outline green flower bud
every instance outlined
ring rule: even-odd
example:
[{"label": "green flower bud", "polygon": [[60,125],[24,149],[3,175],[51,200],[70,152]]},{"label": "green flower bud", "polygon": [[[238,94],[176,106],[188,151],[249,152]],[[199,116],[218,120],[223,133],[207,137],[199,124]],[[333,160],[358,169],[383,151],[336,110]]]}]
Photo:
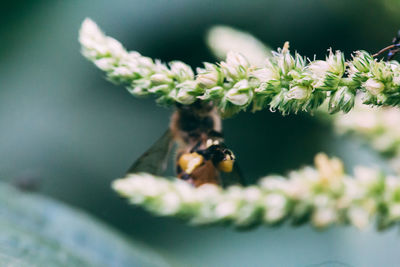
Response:
[{"label": "green flower bud", "polygon": [[328,108],[330,113],[334,113],[338,112],[342,110],[345,113],[349,112],[354,106],[355,100],[355,95],[352,90],[351,90],[346,86],[342,86],[332,94],[331,95],[329,101],[329,106]]}]

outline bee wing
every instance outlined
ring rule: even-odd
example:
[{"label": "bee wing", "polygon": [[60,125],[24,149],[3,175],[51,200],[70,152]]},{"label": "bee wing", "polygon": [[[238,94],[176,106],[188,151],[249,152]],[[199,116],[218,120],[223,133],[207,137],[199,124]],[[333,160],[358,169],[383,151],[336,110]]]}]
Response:
[{"label": "bee wing", "polygon": [[165,170],[167,166],[168,156],[170,152],[173,145],[173,136],[169,128],[144,154],[137,159],[129,169],[126,173],[148,172],[157,175],[161,175]]},{"label": "bee wing", "polygon": [[243,176],[240,168],[237,162],[235,160],[232,172],[227,173],[221,172],[222,182],[223,186],[226,187],[232,185],[240,185],[245,186],[248,184],[247,183]]}]

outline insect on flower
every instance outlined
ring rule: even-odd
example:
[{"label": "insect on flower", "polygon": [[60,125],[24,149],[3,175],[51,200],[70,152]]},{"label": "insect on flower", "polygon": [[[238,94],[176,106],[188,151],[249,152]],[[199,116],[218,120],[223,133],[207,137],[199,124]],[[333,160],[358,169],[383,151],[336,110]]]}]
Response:
[{"label": "insect on flower", "polygon": [[197,187],[203,184],[209,183],[223,186],[227,186],[233,184],[244,184],[235,156],[231,150],[226,147],[221,131],[221,119],[212,103],[197,101],[195,103],[188,105],[177,104],[176,110],[171,117],[169,128],[154,145],[143,154],[131,167],[127,173],[147,172],[159,175],[165,171],[170,153],[175,143],[177,145],[176,158],[176,171],[178,178],[186,181]]}]

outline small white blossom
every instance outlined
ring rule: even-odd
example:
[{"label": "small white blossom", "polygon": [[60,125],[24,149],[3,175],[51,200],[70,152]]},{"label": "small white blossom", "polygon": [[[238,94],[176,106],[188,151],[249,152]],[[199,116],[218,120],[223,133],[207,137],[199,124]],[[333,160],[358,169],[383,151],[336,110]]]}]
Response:
[{"label": "small white blossom", "polygon": [[181,201],[178,195],[174,192],[168,192],[162,196],[160,202],[162,203],[160,208],[159,213],[162,215],[172,215],[178,212],[181,204]]},{"label": "small white blossom", "polygon": [[177,89],[178,89],[176,93],[176,98],[175,96],[176,101],[182,104],[189,105],[187,104],[191,104],[196,101],[196,97],[193,93],[197,88],[198,85],[196,81],[186,81],[182,83],[177,85]]},{"label": "small white blossom", "polygon": [[214,64],[205,63],[205,65],[206,69],[198,69],[198,73],[199,73],[196,78],[197,82],[205,87],[210,88],[214,87],[220,82],[221,76],[220,72],[219,71],[216,66],[212,65]]},{"label": "small white blossom", "polygon": [[339,52],[341,51],[336,51],[334,54],[330,49],[329,55],[326,60],[327,63],[329,67],[329,71],[333,73],[338,75],[342,75],[343,74],[345,69],[344,58],[343,53]]},{"label": "small white blossom", "polygon": [[388,209],[389,215],[389,217],[393,220],[400,219],[400,204],[398,203],[394,204],[393,204],[389,206],[389,211]]},{"label": "small white blossom", "polygon": [[363,84],[364,88],[373,95],[377,95],[381,93],[384,89],[384,87],[385,87],[383,83],[372,78],[370,78]]},{"label": "small white blossom", "polygon": [[165,84],[161,84],[161,85],[154,86],[148,89],[147,92],[152,93],[160,94],[165,92],[169,92],[170,90],[170,89],[169,85]]},{"label": "small white blossom", "polygon": [[282,219],[286,214],[286,208],[287,202],[286,198],[282,195],[273,193],[266,196],[265,201],[266,210],[264,216],[264,220],[270,223],[274,223]]},{"label": "small white blossom", "polygon": [[309,88],[300,86],[294,86],[296,87],[292,87],[288,92],[286,96],[290,99],[304,100],[305,99],[309,97],[310,92]]},{"label": "small white blossom", "polygon": [[285,211],[282,209],[277,209],[274,208],[267,210],[264,217],[264,220],[269,223],[273,223],[277,222],[282,219],[285,215]]},{"label": "small white blossom", "polygon": [[375,184],[378,180],[379,176],[379,172],[375,169],[370,168],[362,166],[357,166],[354,168],[354,172],[355,178],[362,182],[362,183],[366,185],[370,185]]},{"label": "small white blossom", "polygon": [[241,80],[235,84],[233,88],[228,91],[225,95],[228,101],[236,105],[241,106],[246,105],[250,100],[250,90],[249,85],[247,80]]},{"label": "small white blossom", "polygon": [[368,226],[369,222],[369,215],[367,211],[359,207],[352,207],[348,212],[348,216],[350,220],[353,225],[360,229],[364,229]]},{"label": "small white blossom", "polygon": [[114,68],[110,74],[112,76],[124,77],[128,77],[132,75],[132,71],[127,68],[128,67],[120,66],[122,67],[118,67]]},{"label": "small white blossom", "polygon": [[94,63],[98,68],[104,71],[109,71],[113,69],[115,62],[116,61],[112,58],[100,58],[102,59],[95,60]]},{"label": "small white blossom", "polygon": [[172,83],[170,82],[174,81],[165,74],[161,73],[157,73],[157,74],[152,75],[150,78],[152,82],[161,83]]},{"label": "small white blossom", "polygon": [[238,79],[245,76],[248,68],[249,68],[249,64],[245,58],[240,54],[236,52],[230,51],[229,53],[228,51],[226,62],[221,62],[220,64],[222,69],[227,77],[231,79]]},{"label": "small white blossom", "polygon": [[171,72],[178,77],[180,81],[193,80],[194,78],[194,74],[192,68],[186,64],[180,61],[174,61],[170,63]]},{"label": "small white blossom", "polygon": [[328,62],[321,60],[317,60],[312,62],[308,65],[307,69],[311,71],[314,76],[315,74],[315,78],[324,79],[326,75],[327,71],[329,71],[330,67],[328,63]]},{"label": "small white blossom", "polygon": [[218,218],[225,218],[234,215],[237,209],[237,203],[234,201],[225,201],[218,203],[215,209],[215,213]]},{"label": "small white blossom", "polygon": [[280,77],[279,72],[274,69],[276,68],[261,68],[253,71],[252,71],[250,75],[256,78],[261,82],[267,82],[271,80],[276,80],[280,79]]},{"label": "small white blossom", "polygon": [[283,49],[278,49],[278,52],[273,52],[274,58],[280,70],[283,74],[288,74],[295,66],[295,60],[291,54],[289,52],[289,43],[287,42],[285,42]]},{"label": "small white blossom", "polygon": [[337,215],[335,210],[331,207],[326,207],[324,208],[317,208],[312,217],[312,222],[318,227],[325,227],[331,224],[336,221]]}]

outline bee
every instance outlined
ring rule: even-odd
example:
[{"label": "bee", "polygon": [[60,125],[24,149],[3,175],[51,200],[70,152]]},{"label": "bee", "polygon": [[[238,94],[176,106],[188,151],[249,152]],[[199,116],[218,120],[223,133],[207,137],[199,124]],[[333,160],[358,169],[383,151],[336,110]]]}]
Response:
[{"label": "bee", "polygon": [[388,61],[392,60],[396,54],[400,51],[400,29],[397,33],[396,37],[393,38],[392,43],[392,44],[382,49],[378,52],[373,55],[373,57],[376,57],[387,51],[388,51],[387,58],[386,57],[387,61]]},{"label": "bee", "polygon": [[177,104],[176,109],[171,117],[169,128],[142,156],[137,159],[129,169],[127,173],[148,172],[157,175],[161,175],[166,169],[169,155],[175,143],[177,147],[175,160],[177,177],[197,187],[207,183],[219,185],[224,187],[234,184],[245,184],[243,179],[234,154],[224,143],[224,139],[222,133],[221,119],[215,107],[210,103],[205,103],[197,101],[190,105]]}]

